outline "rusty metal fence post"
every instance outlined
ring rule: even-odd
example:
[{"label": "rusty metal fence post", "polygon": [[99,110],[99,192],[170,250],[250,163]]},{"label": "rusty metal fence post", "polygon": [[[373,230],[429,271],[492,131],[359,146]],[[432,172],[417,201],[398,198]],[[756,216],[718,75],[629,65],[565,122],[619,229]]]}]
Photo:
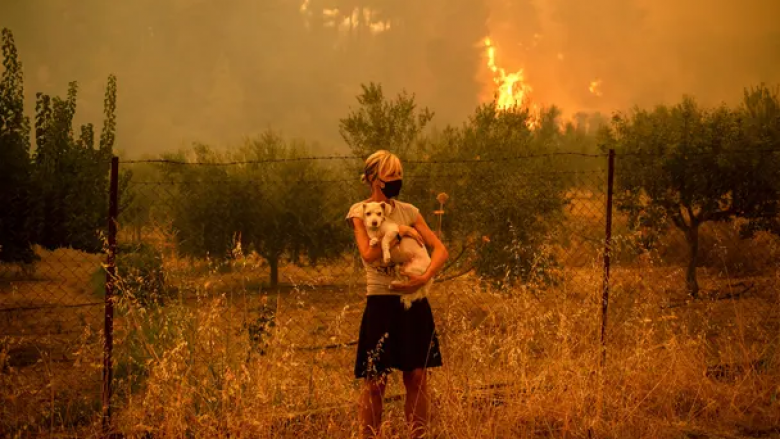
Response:
[{"label": "rusty metal fence post", "polygon": [[614,171],[615,151],[610,148],[608,156],[608,170],[606,210],[605,239],[605,243],[603,261],[603,277],[602,296],[601,325],[600,338],[602,354],[601,359],[601,365],[604,366],[606,359],[606,331],[608,306],[610,283],[610,262],[612,239],[612,223],[613,201]]},{"label": "rusty metal fence post", "polygon": [[114,310],[113,305],[113,297],[116,268],[115,262],[117,237],[118,196],[119,158],[115,156],[111,161],[109,195],[108,230],[108,243],[106,263],[104,333],[103,360],[102,405],[102,425],[104,437],[106,436],[110,427],[111,412],[110,408],[112,375],[113,325]]}]

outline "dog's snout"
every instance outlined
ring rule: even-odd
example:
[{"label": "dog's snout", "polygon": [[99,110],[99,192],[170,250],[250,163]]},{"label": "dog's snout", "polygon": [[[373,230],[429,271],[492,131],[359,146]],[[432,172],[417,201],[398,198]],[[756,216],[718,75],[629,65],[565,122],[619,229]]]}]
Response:
[{"label": "dog's snout", "polygon": [[372,224],[372,226],[376,226],[378,225],[377,221],[373,221]]}]

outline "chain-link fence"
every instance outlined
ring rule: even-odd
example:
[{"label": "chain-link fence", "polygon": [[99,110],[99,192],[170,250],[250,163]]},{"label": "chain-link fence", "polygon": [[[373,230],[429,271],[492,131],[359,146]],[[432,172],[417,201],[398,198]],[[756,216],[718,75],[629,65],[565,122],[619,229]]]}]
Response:
[{"label": "chain-link fence", "polygon": [[[348,404],[357,384],[350,374],[365,294],[365,275],[345,216],[350,206],[369,196],[359,179],[362,161],[346,157],[266,159],[228,164],[204,155],[195,163],[160,160],[122,162],[113,178],[118,228],[106,237],[116,240],[115,282],[108,285],[111,300],[103,313],[106,255],[70,250],[38,251],[42,256],[34,275],[3,266],[10,279],[2,284],[0,333],[6,338],[5,362],[19,375],[39,366],[65,384],[70,379],[61,371],[80,358],[92,362],[92,384],[100,383],[103,324],[109,333],[109,392],[119,426],[153,425],[162,407],[196,407],[186,422],[200,423],[198,416],[225,412],[239,401],[253,410],[280,415]],[[449,249],[450,257],[430,298],[448,370],[446,388],[460,393],[522,380],[533,390],[546,384],[528,379],[549,366],[553,348],[559,357],[601,351],[600,342],[607,343],[607,361],[619,361],[652,321],[675,321],[682,312],[695,313],[701,328],[684,327],[691,334],[715,337],[715,329],[736,327],[735,312],[712,306],[719,299],[749,297],[742,303],[762,321],[750,327],[757,346],[772,327],[778,271],[776,168],[760,166],[763,157],[720,155],[707,162],[686,157],[674,164],[691,177],[681,180],[659,156],[588,154],[547,154],[496,159],[406,160],[402,200],[414,204]],[[44,340],[68,335],[89,355],[71,356],[74,346],[65,344],[60,365],[32,360],[23,365],[24,352],[39,352]],[[733,175],[707,171],[720,160],[737,160]],[[603,325],[607,291],[610,295],[606,333]],[[37,395],[39,402],[52,396],[44,391]],[[230,385],[242,381],[241,391]]]},{"label": "chain-link fence", "polygon": [[[10,244],[9,248],[0,248],[0,394],[0,436],[16,432],[34,435],[40,423],[52,428],[71,427],[92,421],[100,410],[104,315],[105,255],[103,248],[107,234],[108,196],[104,186],[108,178],[87,179],[71,170],[58,176],[69,183],[65,187],[53,178],[25,193],[13,206],[26,206],[24,212],[9,212],[2,217],[16,216],[20,219],[12,231],[0,226],[1,244]],[[89,194],[100,194],[100,199],[95,200]]]},{"label": "chain-link fence", "polygon": [[[123,163],[121,169],[134,175],[118,218],[116,313],[113,321],[115,402],[125,412],[133,410],[134,392],[145,385],[159,368],[165,356],[178,346],[187,370],[175,373],[200,382],[205,402],[223,387],[225,376],[251,366],[261,365],[270,388],[262,399],[265,411],[282,407],[288,412],[346,403],[355,383],[347,371],[351,370],[365,292],[365,276],[345,217],[350,205],[368,196],[358,179],[362,163],[351,158],[260,160],[244,163],[147,161]],[[547,289],[592,298],[601,293],[607,165],[606,155],[544,155],[497,160],[407,161],[402,199],[419,207],[424,219],[449,247],[451,257],[441,274],[431,299],[447,363],[457,363],[465,353],[454,348],[479,331],[490,331],[514,314],[508,304],[520,297],[534,297],[524,305],[536,307]],[[476,377],[483,384],[511,379],[497,368],[495,374]],[[599,319],[597,307],[587,330],[596,337]]]}]

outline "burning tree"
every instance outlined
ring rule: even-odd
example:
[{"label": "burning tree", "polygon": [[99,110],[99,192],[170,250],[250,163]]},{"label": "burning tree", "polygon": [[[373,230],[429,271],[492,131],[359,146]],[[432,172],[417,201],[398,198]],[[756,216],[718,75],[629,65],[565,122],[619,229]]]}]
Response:
[{"label": "burning tree", "polygon": [[777,230],[777,219],[780,212],[780,180],[777,173],[780,168],[780,111],[777,94],[763,86],[746,92],[743,105],[736,110],[723,106],[712,109],[703,109],[689,96],[673,107],[659,106],[651,111],[635,109],[632,114],[614,116],[611,126],[602,131],[603,146],[618,151],[616,199],[618,208],[628,214],[630,226],[654,232],[642,246],[646,250],[656,245],[658,236],[673,226],[683,232],[690,252],[686,283],[689,294],[695,298],[699,291],[696,270],[699,254],[699,230],[706,222],[723,222],[745,219],[742,230],[747,235],[757,230]]}]

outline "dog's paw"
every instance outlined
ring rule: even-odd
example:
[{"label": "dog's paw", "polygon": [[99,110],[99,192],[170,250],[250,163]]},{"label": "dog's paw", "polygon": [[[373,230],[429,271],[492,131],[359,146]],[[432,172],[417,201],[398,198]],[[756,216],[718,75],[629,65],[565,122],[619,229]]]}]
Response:
[{"label": "dog's paw", "polygon": [[380,241],[376,238],[372,238],[369,243],[371,247],[375,247],[378,243]]},{"label": "dog's paw", "polygon": [[383,262],[387,264],[391,262],[391,256],[389,252],[385,252],[383,255]]}]

